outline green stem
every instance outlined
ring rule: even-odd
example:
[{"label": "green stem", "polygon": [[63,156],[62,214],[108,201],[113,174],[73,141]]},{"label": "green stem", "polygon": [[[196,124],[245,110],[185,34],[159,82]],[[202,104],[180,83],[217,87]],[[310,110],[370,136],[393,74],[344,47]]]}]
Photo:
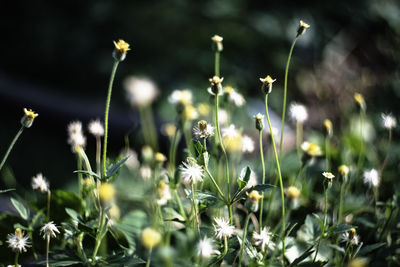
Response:
[{"label": "green stem", "polygon": [[149,267],[151,262],[152,248],[152,246],[149,250],[149,255],[146,263],[146,267]]},{"label": "green stem", "polygon": [[[82,183],[83,181],[83,176],[81,172],[78,172],[77,177],[78,175],[78,186],[79,196],[82,197],[83,193]],[[77,154],[77,167],[78,171],[81,171],[82,169],[82,159],[80,154],[78,152]]]},{"label": "green stem", "polygon": [[16,253],[14,262],[16,267],[18,267],[19,266],[18,262],[19,252],[17,251]]},{"label": "green stem", "polygon": [[204,168],[206,172],[210,178],[217,190],[222,200],[226,203],[228,202],[221,190],[211,173],[209,171],[207,167]]},{"label": "green stem", "polygon": [[198,215],[195,199],[195,193],[194,184],[192,181],[191,185],[192,195],[192,203],[194,211],[194,224],[198,231],[198,232],[200,236],[200,228]]},{"label": "green stem", "polygon": [[181,201],[177,191],[175,188],[173,191],[178,205],[181,216],[186,220],[187,220],[187,217],[185,212]]},{"label": "green stem", "polygon": [[343,211],[343,196],[345,185],[345,183],[347,182],[343,181],[342,182],[340,189],[339,207],[338,216],[338,223],[339,225],[342,221]]},{"label": "green stem", "polygon": [[[99,177],[101,174],[101,141],[100,136],[96,136],[96,172]],[[128,140],[129,142],[129,137]]]},{"label": "green stem", "polygon": [[[266,175],[264,157],[263,147],[262,134],[262,130],[259,130],[259,138],[260,154],[262,169],[262,184],[265,184],[265,177]],[[260,204],[259,223],[259,229],[262,229],[263,213],[264,194],[264,192],[262,192],[262,196]]]},{"label": "green stem", "polygon": [[364,160],[364,153],[363,155],[364,149],[364,143],[363,126],[365,114],[365,110],[361,108],[360,111],[360,124],[359,122],[360,128],[360,147],[357,165],[356,176],[356,180],[358,180]]},{"label": "green stem", "polygon": [[101,215],[100,216],[99,227],[96,235],[96,239],[95,246],[92,257],[92,265],[94,265],[96,264],[95,259],[99,248],[101,244],[102,239],[104,235],[103,232],[103,227],[107,227],[104,225],[105,221],[105,210],[100,205],[100,211]]},{"label": "green stem", "polygon": [[325,139],[325,146],[326,162],[326,170],[330,170],[330,144],[329,139],[330,137],[328,133]]},{"label": "green stem", "polygon": [[52,191],[48,190],[47,199],[47,221],[50,221],[50,204],[51,196],[51,192]]},{"label": "green stem", "polygon": [[223,252],[215,261],[208,265],[209,266],[216,266],[216,265],[218,262],[222,261],[223,257],[224,258],[228,251],[228,242],[227,237],[224,237],[224,250]]},{"label": "green stem", "polygon": [[107,151],[108,131],[108,122],[109,112],[111,97],[113,83],[115,75],[119,62],[118,60],[115,60],[113,66],[109,83],[108,91],[105,109],[104,129],[104,134],[103,153],[103,175],[105,178],[106,174],[106,157]]},{"label": "green stem", "polygon": [[313,261],[314,263],[317,257],[321,241],[324,235],[325,230],[326,226],[327,214],[327,204],[328,206],[327,199],[327,195],[328,191],[325,185],[325,181],[324,184],[324,212],[323,225],[321,231],[321,232],[316,249],[315,255]]},{"label": "green stem", "polygon": [[170,145],[169,158],[169,167],[172,178],[174,176],[176,160],[176,153],[180,138],[180,133],[179,129],[176,129],[174,136]]},{"label": "green stem", "polygon": [[182,127],[183,133],[188,151],[188,155],[189,157],[193,157],[195,154],[192,140],[191,129],[191,122],[183,118],[183,125]]},{"label": "green stem", "polygon": [[221,52],[217,51],[215,53],[215,66],[214,64],[215,70],[215,76],[218,76],[219,78],[220,74],[220,53]]},{"label": "green stem", "polygon": [[296,147],[299,158],[301,158],[301,145],[303,138],[303,123],[299,121],[297,121],[296,124]]},{"label": "green stem", "polygon": [[266,115],[270,132],[271,134],[271,138],[276,164],[279,179],[280,185],[281,196],[282,212],[282,226],[281,230],[282,246],[282,259],[284,266],[285,264],[285,238],[286,240],[285,230],[286,226],[285,225],[285,210],[284,191],[283,184],[280,166],[278,155],[276,148],[274,137],[270,120],[268,110],[268,94],[266,94],[265,97],[265,105]]},{"label": "green stem", "polygon": [[46,235],[46,267],[49,267],[49,265],[48,261],[49,257],[48,258],[49,254],[49,249],[50,239],[50,235]]},{"label": "green stem", "polygon": [[19,137],[22,133],[25,127],[23,126],[21,126],[21,127],[15,136],[10,145],[0,164],[0,170],[1,170],[7,159],[12,149]]},{"label": "green stem", "polygon": [[248,213],[245,220],[245,224],[243,230],[242,242],[239,255],[239,260],[238,267],[241,267],[242,261],[242,257],[245,244],[245,242],[247,234],[247,230],[250,217],[251,213]]},{"label": "green stem", "polygon": [[292,54],[295,44],[297,40],[297,36],[293,41],[290,49],[286,65],[285,71],[284,90],[283,106],[282,113],[282,119],[281,132],[280,139],[279,158],[280,158],[282,154],[283,142],[284,135],[285,115],[286,111],[287,91],[287,84],[289,68],[290,63]]}]

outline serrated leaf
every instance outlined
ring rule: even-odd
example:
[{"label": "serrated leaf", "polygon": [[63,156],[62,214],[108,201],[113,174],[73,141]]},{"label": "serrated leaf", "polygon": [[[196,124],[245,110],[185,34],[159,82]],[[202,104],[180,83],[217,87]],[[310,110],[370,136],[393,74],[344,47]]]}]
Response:
[{"label": "serrated leaf", "polygon": [[18,212],[21,217],[25,220],[27,220],[29,217],[29,210],[26,209],[24,205],[17,200],[11,197],[11,201],[14,207]]},{"label": "serrated leaf", "polygon": [[106,174],[106,178],[109,178],[115,175],[125,162],[128,160],[129,156],[120,160],[116,163],[115,164],[111,164],[107,169]]}]

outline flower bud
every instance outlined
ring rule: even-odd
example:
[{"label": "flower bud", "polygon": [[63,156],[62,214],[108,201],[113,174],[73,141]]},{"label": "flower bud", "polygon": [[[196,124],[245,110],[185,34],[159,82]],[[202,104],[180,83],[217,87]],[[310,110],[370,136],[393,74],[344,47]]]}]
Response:
[{"label": "flower bud", "polygon": [[254,190],[253,189],[250,193],[246,192],[248,198],[245,204],[247,208],[253,212],[257,212],[259,207],[259,200],[263,198],[263,194],[262,196],[258,191]]},{"label": "flower bud", "polygon": [[343,176],[343,177],[347,177],[349,173],[349,167],[346,165],[342,165],[338,167],[338,170],[339,174]]},{"label": "flower bud", "polygon": [[260,80],[262,83],[262,88],[261,88],[263,93],[268,94],[272,92],[272,85],[276,80],[277,79],[272,79],[271,76],[267,75],[266,78],[260,78]]},{"label": "flower bud", "polygon": [[156,162],[161,164],[166,161],[166,156],[163,154],[159,152],[157,152],[156,154],[155,152],[155,157],[154,157]]},{"label": "flower bud", "polygon": [[223,89],[222,86],[222,82],[224,78],[223,77],[221,78],[217,76],[213,76],[213,78],[210,78],[209,81],[211,84],[210,93],[214,95],[218,95],[222,94]]},{"label": "flower bud", "polygon": [[150,228],[147,228],[143,230],[141,238],[142,245],[147,249],[151,249],[159,244],[161,240],[161,234],[155,230],[154,230]]},{"label": "flower bud", "polygon": [[212,48],[214,52],[221,52],[223,50],[223,46],[222,41],[223,41],[223,37],[216,35],[215,35],[211,38],[212,42]]},{"label": "flower bud", "polygon": [[366,105],[363,95],[359,93],[355,93],[354,95],[354,99],[358,105],[359,105],[362,110],[365,110],[366,109]]},{"label": "flower bud", "polygon": [[331,136],[333,131],[331,130],[333,130],[333,126],[332,122],[328,119],[325,119],[323,123],[324,126],[326,130],[328,135]]},{"label": "flower bud", "polygon": [[113,55],[114,59],[120,62],[124,60],[128,51],[130,50],[130,45],[123,40],[121,39],[116,42],[114,41],[115,50],[114,48]]},{"label": "flower bud", "polygon": [[29,128],[32,126],[34,119],[39,115],[30,109],[28,109],[24,108],[24,115],[21,119],[21,123],[24,127]]},{"label": "flower bud", "polygon": [[111,203],[114,198],[115,194],[115,190],[113,185],[108,183],[102,183],[99,188],[99,197],[102,203],[106,204],[107,203]]},{"label": "flower bud", "polygon": [[286,189],[286,194],[288,198],[292,200],[297,199],[300,195],[300,191],[297,187],[293,186],[291,186]]},{"label": "flower bud", "polygon": [[255,122],[255,126],[257,130],[262,131],[264,128],[264,115],[263,115],[260,113],[258,113],[258,114],[254,116]]},{"label": "flower bud", "polygon": [[306,31],[310,26],[310,25],[301,20],[300,19],[299,29],[298,27],[297,33],[297,37],[305,33]]}]

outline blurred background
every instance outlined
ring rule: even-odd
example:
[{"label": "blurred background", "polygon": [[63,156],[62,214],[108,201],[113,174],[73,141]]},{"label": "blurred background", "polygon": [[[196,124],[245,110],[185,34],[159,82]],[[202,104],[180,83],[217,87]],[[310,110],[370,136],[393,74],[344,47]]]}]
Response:
[{"label": "blurred background", "polygon": [[[31,129],[26,129],[11,154],[1,174],[0,188],[13,185],[15,177],[19,184],[27,186],[32,176],[41,171],[51,181],[52,187],[59,187],[73,177],[72,171],[76,168],[75,159],[67,142],[67,123],[80,119],[85,125],[92,119],[103,117],[106,94],[112,63],[113,40],[121,38],[131,44],[132,50],[118,68],[111,103],[109,149],[111,156],[116,156],[124,145],[124,134],[138,128],[138,114],[130,106],[123,88],[123,80],[130,75],[149,77],[156,83],[161,93],[153,106],[158,126],[175,116],[174,112],[158,112],[172,90],[188,88],[201,98],[207,98],[208,78],[213,75],[213,56],[210,39],[215,33],[224,37],[224,49],[221,60],[221,73],[227,83],[232,85],[249,100],[261,98],[259,78],[269,74],[277,80],[270,103],[273,110],[280,114],[285,65],[289,49],[301,18],[312,26],[299,40],[294,50],[289,76],[288,103],[294,100],[308,106],[311,117],[305,128],[321,128],[322,119],[330,118],[340,131],[340,119],[346,119],[346,114],[354,109],[353,92],[360,92],[365,96],[370,114],[379,122],[381,112],[391,112],[397,117],[399,113],[400,81],[399,69],[400,55],[400,4],[397,0],[311,1],[278,1],[214,0],[192,1],[184,0],[154,1],[150,0],[39,1],[9,1],[0,10],[0,134],[0,152],[1,158],[19,127],[24,107],[31,108],[40,114]],[[88,155],[94,158],[95,139],[88,135]],[[137,150],[139,145],[132,138],[131,143]]]}]

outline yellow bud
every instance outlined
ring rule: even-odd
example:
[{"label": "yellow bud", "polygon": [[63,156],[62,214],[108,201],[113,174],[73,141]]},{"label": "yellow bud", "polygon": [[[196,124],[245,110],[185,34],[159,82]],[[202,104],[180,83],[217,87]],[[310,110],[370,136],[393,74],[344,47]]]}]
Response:
[{"label": "yellow bud", "polygon": [[324,126],[328,134],[331,134],[332,132],[333,126],[332,122],[328,119],[325,119],[323,123]]},{"label": "yellow bud", "polygon": [[184,110],[184,113],[185,119],[190,121],[194,120],[198,118],[198,114],[194,106],[190,105],[187,105]]},{"label": "yellow bud", "polygon": [[206,116],[209,115],[210,111],[210,106],[206,103],[200,103],[197,105],[197,109],[198,113],[202,116]]},{"label": "yellow bud", "polygon": [[28,128],[32,126],[34,119],[39,115],[30,109],[28,109],[24,108],[24,115],[21,119],[21,123],[24,127]]},{"label": "yellow bud", "polygon": [[114,199],[115,193],[115,189],[113,185],[108,183],[102,183],[99,188],[99,195],[100,199],[103,203],[107,203],[112,201]]},{"label": "yellow bud", "polygon": [[303,142],[303,144],[301,146],[302,150],[307,154],[312,157],[316,157],[322,155],[322,152],[320,147],[315,143]]},{"label": "yellow bud", "polygon": [[354,96],[354,98],[357,104],[359,104],[359,105],[361,109],[365,109],[366,107],[366,105],[363,95],[359,93],[355,93]]},{"label": "yellow bud", "polygon": [[300,195],[300,190],[297,188],[293,186],[291,186],[286,189],[286,194],[289,199],[297,199]]},{"label": "yellow bud", "polygon": [[154,230],[150,228],[145,228],[142,233],[141,240],[143,246],[147,249],[151,249],[159,244],[161,240],[161,234],[155,230]]},{"label": "yellow bud", "polygon": [[250,193],[246,192],[247,195],[250,200],[254,202],[258,202],[259,200],[263,198],[263,196],[256,190],[252,190]]},{"label": "yellow bud", "polygon": [[355,228],[351,228],[348,233],[349,233],[349,238],[350,240],[353,239],[356,233],[356,229]]},{"label": "yellow bud", "polygon": [[23,237],[23,233],[21,229],[20,228],[16,228],[15,233],[16,236],[20,239],[24,238]]},{"label": "yellow bud", "polygon": [[338,171],[340,174],[341,175],[344,177],[348,175],[349,171],[349,167],[346,165],[342,165],[338,167]]},{"label": "yellow bud", "polygon": [[297,32],[297,36],[304,34],[306,30],[310,27],[310,25],[301,20],[300,19],[299,27]]},{"label": "yellow bud", "polygon": [[352,259],[348,264],[347,267],[367,267],[368,265],[368,261],[364,258],[356,258]]},{"label": "yellow bud", "polygon": [[161,163],[162,163],[166,161],[166,159],[165,155],[159,152],[158,152],[155,154],[155,158],[156,162]]},{"label": "yellow bud", "polygon": [[129,52],[130,48],[130,45],[123,40],[121,39],[116,42],[114,41],[115,50],[114,48],[113,57],[118,61],[123,61],[125,58],[128,50]]},{"label": "yellow bud", "polygon": [[115,204],[113,204],[110,209],[109,212],[109,213],[112,218],[114,218],[118,219],[120,216],[120,211],[119,207]]},{"label": "yellow bud", "polygon": [[173,124],[169,123],[164,126],[164,131],[167,136],[171,138],[174,137],[176,130],[176,126]]}]

